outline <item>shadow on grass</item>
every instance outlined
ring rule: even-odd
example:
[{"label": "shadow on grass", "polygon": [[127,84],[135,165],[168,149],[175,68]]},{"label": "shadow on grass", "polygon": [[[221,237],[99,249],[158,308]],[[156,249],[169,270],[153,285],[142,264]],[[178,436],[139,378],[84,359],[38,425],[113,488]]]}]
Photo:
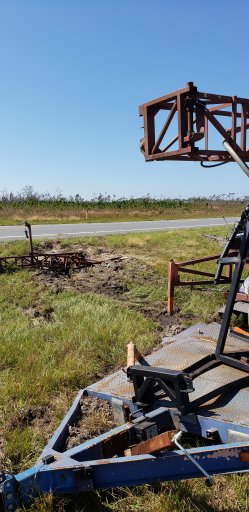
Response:
[{"label": "shadow on grass", "polygon": [[110,499],[111,495],[105,496],[105,493],[98,494],[98,493],[93,491],[91,492],[81,493],[65,497],[55,498],[53,499],[52,510],[55,512],[93,512],[109,512],[112,510],[107,502],[113,501]]},{"label": "shadow on grass", "polygon": [[158,484],[154,486],[139,486],[131,488],[119,489],[111,490],[107,491],[82,493],[65,498],[57,498],[53,500],[52,510],[55,512],[92,512],[131,511],[140,510],[158,512],[226,512],[230,511],[228,504],[222,502],[221,496],[217,501],[217,506],[210,503],[212,496],[212,489],[206,488],[203,481],[198,495],[198,490],[193,490],[188,484],[181,482]]}]

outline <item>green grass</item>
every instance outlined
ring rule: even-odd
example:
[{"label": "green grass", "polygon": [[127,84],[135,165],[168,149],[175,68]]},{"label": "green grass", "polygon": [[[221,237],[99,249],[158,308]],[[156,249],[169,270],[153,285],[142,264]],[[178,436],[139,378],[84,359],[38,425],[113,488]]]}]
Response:
[{"label": "green grass", "polygon": [[[73,392],[96,379],[95,375],[117,365],[125,364],[126,342],[133,338],[141,349],[147,349],[154,344],[156,339],[153,322],[140,314],[107,298],[92,294],[78,294],[71,292],[63,292],[55,296],[51,291],[38,286],[32,282],[32,275],[25,270],[14,274],[1,276],[1,343],[0,347],[1,387],[2,427],[8,443],[7,455],[11,460],[15,470],[19,469],[23,458],[28,457],[32,436],[30,432],[22,433],[23,439],[18,443],[19,432],[8,428],[14,421],[18,410],[43,405],[50,407],[52,401],[56,407],[58,393],[65,394],[65,411],[69,403]],[[33,309],[43,310],[52,306],[54,310],[54,321],[35,324],[32,314]],[[8,404],[11,399],[13,407],[9,408]],[[55,417],[54,422],[59,419]]]},{"label": "green grass", "polygon": [[202,479],[197,479],[189,481],[165,483],[160,486],[138,486],[134,488],[125,488],[121,490],[111,490],[104,492],[88,493],[80,497],[76,497],[73,503],[66,498],[63,500],[53,499],[51,495],[38,498],[32,505],[28,512],[90,512],[94,511],[103,512],[202,512],[249,512],[249,500],[248,496],[249,486],[249,479],[246,475],[242,476],[238,475],[216,476],[214,485],[210,488],[206,487]]},{"label": "green grass", "polygon": [[[93,292],[80,293],[73,289],[64,290],[57,294],[49,287],[34,280],[32,272],[20,271],[10,274],[0,275],[0,436],[5,442],[5,467],[16,472],[31,466],[70,405],[78,389],[90,384],[112,369],[126,365],[126,345],[131,340],[135,341],[141,351],[145,352],[154,347],[160,339],[162,327],[159,322],[148,314],[149,310],[164,308],[167,294],[166,285],[168,262],[173,258],[177,261],[221,252],[221,244],[208,237],[214,229],[201,229],[170,233],[151,233],[120,235],[97,238],[62,240],[60,246],[65,249],[88,245],[100,250],[115,250],[130,257],[125,278],[127,290],[120,299]],[[78,512],[96,510],[134,512],[139,510],[156,512],[204,512],[240,512],[249,510],[248,497],[249,478],[245,477],[217,477],[212,491],[205,487],[202,480],[188,482],[166,483],[158,491],[148,486],[86,495],[74,507],[65,500],[53,501],[51,496],[38,498],[29,510],[43,512],[73,510]],[[179,312],[169,321],[184,326],[201,321],[212,321],[223,300],[222,289],[212,287],[201,290],[176,289],[175,302]],[[2,254],[24,253],[27,247],[20,242],[1,244]],[[42,316],[36,318],[34,312],[38,309],[41,313],[53,308],[50,322]],[[215,235],[224,236],[228,233],[227,228],[215,228]],[[215,263],[208,263],[205,268],[214,269]],[[28,420],[30,411],[34,412],[34,419]]]}]

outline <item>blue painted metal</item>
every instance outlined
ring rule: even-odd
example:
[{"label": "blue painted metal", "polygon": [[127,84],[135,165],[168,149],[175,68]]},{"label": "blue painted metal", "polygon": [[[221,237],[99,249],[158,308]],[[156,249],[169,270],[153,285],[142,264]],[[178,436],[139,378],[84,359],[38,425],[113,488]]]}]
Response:
[{"label": "blue painted metal", "polygon": [[3,476],[3,481],[0,486],[1,492],[2,504],[0,500],[0,510],[2,505],[4,511],[9,511],[13,510],[15,511],[18,507],[18,500],[19,502],[16,492],[16,481],[14,476],[7,474]]},{"label": "blue painted metal", "polygon": [[248,426],[238,425],[234,423],[230,422],[224,422],[212,417],[212,418],[205,417],[198,414],[193,414],[182,417],[180,422],[181,430],[200,437],[208,439],[209,437],[208,433],[207,433],[210,428],[215,429],[219,432],[220,441],[225,444],[229,442],[229,432],[233,431],[249,436],[249,430]]},{"label": "blue painted metal", "polygon": [[[74,460],[74,464],[67,465],[64,460],[64,466],[60,467],[60,463],[54,463],[50,465],[36,466],[14,477],[8,477],[1,488],[4,499],[5,510],[15,510],[21,502],[27,505],[34,496],[51,491],[57,495],[85,491],[92,489],[103,489],[107,488],[158,482],[166,480],[197,478],[201,476],[199,471],[180,449],[173,451],[165,452],[159,456],[145,455],[92,460],[81,463]],[[188,449],[188,451],[204,468],[211,476],[222,473],[249,472],[249,463],[240,462],[239,454],[245,450],[249,451],[249,442]],[[8,509],[9,503],[15,508]],[[11,493],[11,502],[8,497]]]}]

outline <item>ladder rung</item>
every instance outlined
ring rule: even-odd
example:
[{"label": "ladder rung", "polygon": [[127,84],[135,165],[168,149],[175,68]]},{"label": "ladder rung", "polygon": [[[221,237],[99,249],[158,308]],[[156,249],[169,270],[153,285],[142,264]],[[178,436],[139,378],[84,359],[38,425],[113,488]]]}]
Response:
[{"label": "ladder rung", "polygon": [[234,264],[238,262],[238,258],[236,257],[223,257],[225,258],[220,258],[218,261],[219,264]]}]

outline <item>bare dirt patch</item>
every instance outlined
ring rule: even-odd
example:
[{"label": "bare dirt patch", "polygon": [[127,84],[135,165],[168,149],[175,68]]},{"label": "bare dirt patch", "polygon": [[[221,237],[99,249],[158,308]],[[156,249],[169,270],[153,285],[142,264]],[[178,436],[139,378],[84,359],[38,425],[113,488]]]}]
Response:
[{"label": "bare dirt patch", "polygon": [[92,437],[100,435],[108,431],[117,426],[117,423],[114,418],[113,411],[108,401],[103,400],[93,397],[84,397],[81,404],[82,417],[78,421],[75,426],[69,428],[69,436],[67,442],[67,449],[72,448],[92,438]]},{"label": "bare dirt patch", "polygon": [[33,325],[39,325],[42,323],[46,322],[50,322],[54,320],[54,309],[51,307],[42,309],[38,309],[33,307],[29,307],[31,308],[26,309],[25,313],[30,319]]},{"label": "bare dirt patch", "polygon": [[27,426],[33,425],[42,419],[42,423],[48,423],[50,419],[50,414],[48,414],[48,408],[44,406],[38,406],[36,407],[31,407],[20,409],[17,416],[16,417],[11,423],[9,426],[10,430],[18,427],[19,428],[21,429],[26,427]]},{"label": "bare dirt patch", "polygon": [[[134,256],[112,250],[103,249],[99,247],[78,246],[75,245],[69,249],[84,251],[86,257],[91,257],[106,260],[102,263],[83,268],[78,271],[73,271],[66,275],[49,271],[39,271],[34,273],[34,280],[39,283],[50,287],[54,293],[58,294],[65,290],[73,290],[80,293],[92,292],[105,295],[126,303],[129,307],[138,311],[155,321],[161,336],[178,334],[182,329],[181,323],[176,312],[173,320],[167,315],[165,302],[166,298],[166,282],[150,265]],[[162,289],[162,297],[160,301],[149,295],[160,286]],[[51,253],[52,252],[58,251],[58,243],[48,242]],[[41,251],[45,251],[45,242],[40,248]],[[121,256],[123,259],[109,259]],[[53,312],[50,317],[53,319]]]},{"label": "bare dirt patch", "polygon": [[227,238],[223,236],[216,235],[210,234],[205,235],[206,239],[207,237],[208,239],[213,241],[219,243],[220,246],[224,247],[227,242]]},{"label": "bare dirt patch", "polygon": [[[34,276],[35,280],[49,286],[56,293],[66,290],[75,290],[79,292],[92,292],[103,293],[110,296],[117,296],[129,290],[125,282],[127,279],[127,267],[126,262],[113,260],[83,268],[78,271],[71,272],[69,275],[65,275],[51,272],[41,271],[37,272]],[[104,259],[110,257],[110,253],[102,253],[101,256]],[[111,256],[115,256],[112,252]]]}]

